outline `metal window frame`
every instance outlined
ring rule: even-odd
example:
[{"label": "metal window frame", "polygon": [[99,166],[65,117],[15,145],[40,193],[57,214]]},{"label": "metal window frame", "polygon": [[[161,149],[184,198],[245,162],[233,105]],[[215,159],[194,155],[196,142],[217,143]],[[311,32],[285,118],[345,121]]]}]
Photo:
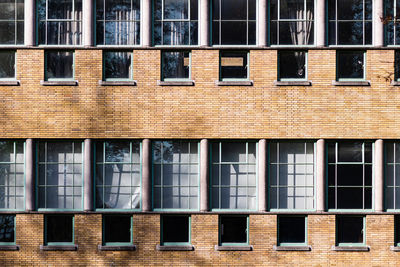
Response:
[{"label": "metal window frame", "polygon": [[[367,54],[366,50],[336,50],[336,81],[364,81],[366,80],[367,60]],[[341,54],[353,54],[355,53],[362,53],[363,55],[363,77],[361,78],[339,78],[339,72],[340,74],[339,65],[339,58]]]},{"label": "metal window frame", "polygon": [[[278,246],[307,246],[308,244],[308,216],[306,215],[278,215],[277,218],[277,242]],[[292,242],[288,243],[282,242],[280,240],[280,220],[282,217],[287,218],[304,218],[304,238],[305,242]]]},{"label": "metal window frame", "polygon": [[[233,214],[220,214],[218,217],[218,242],[219,246],[240,246],[249,245],[249,228],[250,230],[249,223],[250,217],[249,215]],[[222,222],[221,222],[223,217],[237,217],[242,218],[246,220],[246,241],[245,243],[237,242],[222,242]]]},{"label": "metal window frame", "polygon": [[16,50],[0,50],[0,53],[7,53],[7,52],[11,54],[13,54],[14,58],[14,76],[12,77],[0,78],[0,81],[15,81],[17,76],[17,61]]},{"label": "metal window frame", "polygon": [[[1,44],[1,46],[23,46],[24,44],[24,40],[22,40],[22,43],[18,43],[18,32],[22,30],[19,28],[18,27],[18,23],[24,22],[24,19],[18,19],[18,6],[17,8],[18,2],[20,0],[12,0],[14,3],[14,19],[0,19],[0,22],[3,22],[14,23],[14,33],[13,31],[14,37],[14,42],[10,44]],[[25,5],[24,1],[21,2]]]},{"label": "metal window frame", "polygon": [[[45,214],[44,217],[44,242],[46,246],[65,246],[74,245],[75,241],[75,217],[72,213],[72,215],[68,214]],[[47,241],[48,237],[47,235],[48,221],[48,217],[52,217],[50,216],[55,216],[59,217],[66,216],[71,217],[72,221],[72,241],[70,242],[49,242]],[[64,229],[59,229],[64,231],[66,230]]]},{"label": "metal window frame", "polygon": [[13,216],[13,219],[14,223],[13,221],[14,231],[14,237],[13,235],[14,241],[12,242],[0,242],[0,246],[15,245],[16,245],[16,215],[14,214],[0,214],[0,217]]},{"label": "metal window frame", "polygon": [[[170,214],[166,215],[160,215],[160,244],[164,246],[184,246],[191,245],[191,215],[179,214],[178,215],[174,214]],[[186,217],[188,220],[188,225],[189,229],[188,234],[188,242],[164,242],[164,232],[163,221],[165,217]]]},{"label": "metal window frame", "polygon": [[399,18],[395,18],[399,16],[400,16],[400,14],[397,14],[397,1],[395,0],[385,0],[384,3],[384,12],[385,20],[388,16],[387,13],[388,9],[387,2],[393,2],[393,19],[392,19],[388,22],[393,23],[393,38],[392,40],[388,40],[388,33],[389,31],[387,22],[386,24],[384,26],[384,42],[386,46],[391,47],[396,47],[400,45],[400,42],[396,43],[396,35],[399,30],[400,32],[400,25],[398,25],[400,22]]},{"label": "metal window frame", "polygon": [[[250,51],[248,50],[220,50],[219,53],[219,81],[249,81],[250,77]],[[246,57],[247,61],[246,66],[247,74],[247,78],[223,78],[222,75],[222,64],[221,66],[223,54],[224,53],[226,52],[230,53],[245,54],[246,52]]]},{"label": "metal window frame", "polygon": [[[336,215],[335,218],[335,242],[336,246],[344,247],[349,246],[366,246],[366,216],[364,215]],[[341,244],[338,239],[339,228],[338,224],[338,220],[339,216],[341,218],[350,218],[352,217],[363,218],[363,242],[359,243],[345,243],[341,242]]]},{"label": "metal window frame", "polygon": [[[103,50],[102,55],[102,73],[103,81],[133,81],[133,52],[130,50],[117,50],[111,49],[113,50]],[[131,58],[129,78],[107,78],[105,74],[106,60],[105,54],[107,53],[126,53],[130,54]]]},{"label": "metal window frame", "polygon": [[[75,78],[75,50],[66,50],[60,49],[62,50],[45,50],[44,53],[45,60],[44,61],[44,75],[45,81],[73,81]],[[54,53],[55,52],[68,52],[72,53],[72,77],[64,78],[48,78],[47,65],[48,67],[48,53],[50,52]]]},{"label": "metal window frame", "polygon": [[[126,246],[133,245],[133,216],[129,214],[103,214],[102,217],[102,245],[105,246]],[[106,242],[105,238],[106,234],[106,222],[105,218],[107,217],[129,217],[130,219],[130,230],[129,228],[130,234],[130,242]]]},{"label": "metal window frame", "polygon": [[[164,81],[186,81],[191,80],[192,76],[192,54],[191,50],[161,50],[161,72],[160,70],[161,76],[161,80]],[[164,68],[165,64],[164,59],[164,55],[165,53],[169,53],[172,52],[176,52],[189,53],[189,74],[187,78],[168,78],[164,77]]]},{"label": "metal window frame", "polygon": [[[277,64],[278,70],[277,75],[278,73],[278,78],[277,76],[278,81],[307,81],[308,79],[308,50],[278,50],[278,59]],[[282,65],[280,61],[281,59],[281,53],[285,53],[286,52],[304,52],[305,54],[305,62],[304,66],[305,70],[305,77],[303,78],[281,78],[281,65]]]}]

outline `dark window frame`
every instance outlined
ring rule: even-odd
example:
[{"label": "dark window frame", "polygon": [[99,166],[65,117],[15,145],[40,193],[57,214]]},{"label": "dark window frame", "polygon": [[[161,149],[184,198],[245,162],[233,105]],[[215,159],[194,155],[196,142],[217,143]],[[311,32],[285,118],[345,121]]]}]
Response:
[{"label": "dark window frame", "polygon": [[[277,219],[277,242],[278,246],[304,246],[308,245],[308,216],[306,215],[279,215]],[[281,236],[280,229],[280,220],[283,218],[303,218],[304,220],[304,241],[306,242],[281,242],[280,237]]]},{"label": "dark window frame", "polygon": [[[103,246],[126,246],[133,245],[133,216],[128,214],[103,214],[102,217],[102,242]],[[123,217],[128,218],[129,216],[130,222],[130,226],[129,230],[130,234],[130,241],[128,242],[107,242],[106,237],[107,236],[106,231],[106,218],[109,217]]]},{"label": "dark window frame", "polygon": [[[74,245],[75,243],[75,217],[74,215],[64,214],[48,214],[44,215],[44,242],[46,246],[67,246]],[[72,234],[72,241],[68,242],[48,242],[48,221],[49,217],[71,217],[72,223],[72,230],[71,228]]]},{"label": "dark window frame", "polygon": [[[161,81],[187,81],[192,79],[192,51],[190,50],[161,50],[161,72],[160,70],[161,76]],[[189,56],[188,57],[189,62],[188,69],[188,77],[180,78],[175,78],[165,77],[165,72],[164,68],[165,64],[165,56],[164,58],[165,53],[176,53],[174,52],[185,53],[183,54],[188,53]]]},{"label": "dark window frame", "polygon": [[[278,67],[278,81],[307,81],[308,79],[308,50],[279,50],[278,53],[278,63],[277,61]],[[294,53],[298,52],[302,52],[305,54],[304,71],[304,78],[295,78],[297,77],[289,78],[282,78],[281,76],[282,70],[282,66],[281,61],[282,53],[288,53],[290,52],[294,52]]]},{"label": "dark window frame", "polygon": [[[336,215],[335,220],[335,242],[336,246],[342,247],[351,246],[366,246],[366,216],[362,215]],[[362,228],[363,236],[363,242],[358,242],[354,243],[348,242],[340,242],[339,237],[339,226],[338,219],[342,219],[343,218],[362,218],[363,220],[363,230]]]},{"label": "dark window frame", "polygon": [[[178,214],[180,215],[173,214],[169,214],[167,215],[161,215],[160,222],[160,244],[163,246],[184,246],[191,245],[192,240],[191,239],[191,225],[191,215],[186,215]],[[164,231],[165,233],[164,225],[164,221],[165,217],[171,217],[171,218],[175,217],[179,217],[183,218],[183,217],[187,219],[188,227],[188,241],[186,242],[165,242],[164,239]]]},{"label": "dark window frame", "polygon": [[[133,52],[130,50],[103,50],[102,57],[102,63],[103,63],[102,67],[102,71],[103,81],[133,81]],[[128,71],[129,78],[108,78],[106,75],[106,54],[108,53],[125,53],[129,54],[131,58],[130,61],[130,67]]]},{"label": "dark window frame", "polygon": [[14,214],[1,214],[0,217],[4,217],[13,216],[13,239],[15,239],[11,242],[0,242],[0,246],[7,245],[5,246],[10,245],[15,245],[16,243],[16,215]]},{"label": "dark window frame", "polygon": [[[336,53],[336,81],[364,81],[366,80],[367,62],[367,54],[365,50],[337,50]],[[339,71],[340,66],[339,63],[340,61],[339,56],[343,54],[353,54],[356,53],[362,53],[363,55],[363,65],[362,63],[363,69],[363,77],[359,78],[340,78],[340,69]]]},{"label": "dark window frame", "polygon": [[[220,50],[219,55],[219,81],[249,81],[250,77],[250,51],[248,50]],[[238,54],[238,55],[246,53],[246,60],[247,60],[245,68],[247,73],[247,77],[245,78],[224,78],[222,74],[222,62],[223,54],[226,53]]]},{"label": "dark window frame", "polygon": [[[227,214],[225,215],[219,215],[218,218],[218,242],[219,246],[245,246],[249,245],[249,233],[250,223],[250,219],[249,215],[228,214]],[[222,219],[225,217],[232,217],[241,218],[245,220],[246,220],[246,242],[223,242],[222,237]]]},{"label": "dark window frame", "polygon": [[14,65],[13,68],[14,68],[13,71],[14,72],[12,77],[7,77],[1,78],[0,76],[0,81],[14,81],[16,80],[17,72],[17,56],[16,50],[0,50],[0,53],[8,53],[13,54]]},{"label": "dark window frame", "polygon": [[[45,50],[44,53],[45,60],[44,61],[44,75],[45,81],[73,81],[75,77],[75,50]],[[48,75],[48,53],[53,53],[56,52],[63,52],[68,53],[66,52],[72,53],[72,77],[56,78],[49,78]]]}]

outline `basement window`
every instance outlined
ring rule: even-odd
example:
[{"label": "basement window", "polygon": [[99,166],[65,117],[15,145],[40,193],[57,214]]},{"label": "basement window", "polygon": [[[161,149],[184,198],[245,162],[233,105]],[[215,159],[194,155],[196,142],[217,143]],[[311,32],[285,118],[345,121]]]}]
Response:
[{"label": "basement window", "polygon": [[103,245],[108,246],[132,245],[132,216],[128,215],[103,215]]},{"label": "basement window", "polygon": [[365,216],[336,216],[336,246],[365,246]]},{"label": "basement window", "polygon": [[220,246],[248,245],[248,228],[249,218],[248,216],[234,215],[220,215],[219,220],[219,242]]},{"label": "basement window", "polygon": [[278,246],[303,246],[307,244],[307,216],[278,216]]},{"label": "basement window", "polygon": [[337,51],[337,56],[336,60],[337,68],[337,81],[360,81],[365,80],[365,55],[366,55],[365,51]]},{"label": "basement window", "polygon": [[187,51],[162,51],[162,81],[173,81],[186,80],[190,79],[191,75],[191,53]]},{"label": "basement window", "polygon": [[191,241],[190,229],[191,225],[191,217],[187,215],[163,215],[161,218],[161,245],[166,246],[190,245]]},{"label": "basement window", "polygon": [[3,80],[15,80],[16,75],[15,60],[15,51],[1,50],[0,53],[0,81]]},{"label": "basement window", "polygon": [[74,215],[45,215],[45,242],[47,246],[56,245],[74,245]]},{"label": "basement window", "polygon": [[249,71],[248,64],[249,66],[248,57],[248,51],[220,51],[220,81],[239,80],[247,80],[249,77]]},{"label": "basement window", "polygon": [[15,215],[0,215],[0,245],[11,245],[15,244]]},{"label": "basement window", "polygon": [[278,80],[282,81],[301,80],[307,80],[307,51],[279,51],[278,56],[278,61],[279,59],[278,66],[279,69],[278,74]]},{"label": "basement window", "polygon": [[45,51],[45,79],[48,81],[56,81],[69,80],[73,80],[74,76],[74,51]]},{"label": "basement window", "polygon": [[103,76],[105,81],[109,81],[118,80],[116,81],[125,80],[132,80],[132,52],[114,51],[103,51]]}]

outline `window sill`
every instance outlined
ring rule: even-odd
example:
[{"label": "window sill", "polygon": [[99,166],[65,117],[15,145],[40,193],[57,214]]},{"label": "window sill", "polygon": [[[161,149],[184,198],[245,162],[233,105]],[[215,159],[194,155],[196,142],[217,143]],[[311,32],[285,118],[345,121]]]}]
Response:
[{"label": "window sill", "polygon": [[78,249],[78,245],[48,245],[50,246],[44,245],[40,245],[40,250],[45,251],[77,251]]},{"label": "window sill", "polygon": [[278,251],[310,251],[312,250],[311,246],[307,245],[309,246],[275,246],[274,244],[273,249],[273,250]]},{"label": "window sill", "polygon": [[0,251],[17,251],[21,248],[17,245],[0,245]]},{"label": "window sill", "polygon": [[253,246],[249,245],[245,245],[231,246],[221,246],[215,245],[215,250],[218,251],[251,251],[253,250]]},{"label": "window sill", "polygon": [[355,251],[364,252],[368,252],[370,251],[370,247],[368,246],[332,246],[331,249],[333,251]]},{"label": "window sill", "polygon": [[391,84],[389,85],[394,86],[400,86],[400,81],[393,81],[395,80],[391,81]]},{"label": "window sill", "polygon": [[170,246],[172,245],[165,246],[157,244],[156,249],[158,251],[194,251],[194,249],[195,249],[193,245],[186,245],[178,246],[180,245],[174,246]]},{"label": "window sill", "polygon": [[40,85],[45,86],[78,86],[78,82],[77,80],[65,81],[47,81],[41,80],[40,83]]},{"label": "window sill", "polygon": [[18,80],[0,80],[0,86],[20,86],[20,81]]},{"label": "window sill", "polygon": [[137,86],[137,81],[134,80],[130,81],[105,81],[99,80],[99,82],[98,82],[100,86]]},{"label": "window sill", "polygon": [[370,81],[339,81],[333,80],[332,83],[332,85],[337,86],[370,86]]},{"label": "window sill", "polygon": [[312,86],[312,82],[310,81],[279,81],[275,80],[274,83],[275,86]]},{"label": "window sill", "polygon": [[136,251],[136,245],[128,245],[116,246],[98,245],[98,250],[101,251]]},{"label": "window sill", "polygon": [[253,81],[251,80],[239,81],[240,80],[236,81],[215,81],[215,85],[220,86],[253,86]]},{"label": "window sill", "polygon": [[157,83],[158,86],[193,86],[195,85],[195,81],[194,80],[182,81],[162,81],[158,80]]},{"label": "window sill", "polygon": [[400,247],[398,246],[390,246],[390,251],[396,252],[400,252]]}]

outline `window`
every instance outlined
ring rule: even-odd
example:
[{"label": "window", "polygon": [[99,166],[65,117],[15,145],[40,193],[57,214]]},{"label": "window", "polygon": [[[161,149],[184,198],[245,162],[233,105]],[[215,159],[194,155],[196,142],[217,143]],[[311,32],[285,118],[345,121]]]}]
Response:
[{"label": "window", "polygon": [[270,189],[270,209],[314,210],[314,204],[314,142],[272,142],[269,147],[270,163],[269,169]]},{"label": "window", "polygon": [[24,161],[25,157],[24,152],[24,142],[18,141],[0,141],[0,209],[9,210],[24,210],[25,204],[25,190],[24,186],[25,182],[25,170]]},{"label": "window", "polygon": [[248,231],[249,217],[241,215],[219,215],[219,243],[221,246],[226,245],[236,245],[240,244],[247,245],[248,243]]},{"label": "window", "polygon": [[278,57],[279,61],[278,66],[279,70],[278,75],[278,79],[282,81],[289,80],[307,80],[307,52],[303,51],[279,51]]},{"label": "window", "polygon": [[74,244],[74,215],[45,215],[45,245],[70,245]]},{"label": "window", "polygon": [[140,45],[140,0],[97,0],[96,5],[96,17],[97,25],[96,23],[97,45]]},{"label": "window", "polygon": [[198,45],[198,0],[154,0],[154,41],[155,45]]},{"label": "window", "polygon": [[153,172],[154,194],[154,209],[176,209],[199,210],[199,161],[198,142],[178,141],[155,141],[153,144]]},{"label": "window", "polygon": [[332,142],[328,143],[328,203],[329,209],[372,209],[372,143],[360,141],[343,141],[339,142]]},{"label": "window", "polygon": [[97,209],[140,209],[141,205],[140,201],[141,197],[141,174],[140,141],[128,141],[118,140],[114,141],[97,142],[96,145],[96,206]]},{"label": "window", "polygon": [[364,245],[365,245],[365,217],[361,216],[336,216],[336,245],[339,246]]},{"label": "window", "polygon": [[51,80],[72,80],[74,77],[74,52],[70,51],[45,51],[45,64],[46,68],[45,79],[50,81]]},{"label": "window", "polygon": [[212,209],[230,209],[253,210],[257,208],[257,190],[256,181],[257,181],[256,170],[257,166],[256,157],[257,142],[216,142],[212,144],[211,167],[211,187]]},{"label": "window", "polygon": [[24,45],[24,0],[2,0],[0,3],[0,44],[5,45]]},{"label": "window", "polygon": [[310,45],[314,44],[314,0],[270,0],[270,41],[271,45]]},{"label": "window", "polygon": [[307,245],[307,216],[278,216],[278,246],[298,246]]},{"label": "window", "polygon": [[3,214],[5,215],[0,215],[0,245],[6,245],[15,244],[15,215],[7,215]]},{"label": "window", "polygon": [[172,245],[189,245],[191,242],[191,236],[190,232],[191,222],[191,217],[187,215],[163,215],[161,218],[161,244],[165,246]]},{"label": "window", "polygon": [[395,53],[395,62],[394,71],[395,69],[394,77],[394,81],[399,81],[400,79],[400,50],[396,50]]},{"label": "window", "polygon": [[179,51],[181,52],[175,51],[162,51],[162,80],[173,80],[190,79],[191,75],[191,53],[186,51],[187,52]]},{"label": "window", "polygon": [[103,51],[103,62],[104,66],[103,69],[104,75],[103,73],[104,80],[132,80],[132,52],[114,51]]},{"label": "window", "polygon": [[395,233],[394,240],[394,245],[396,246],[400,246],[400,216],[398,215],[394,215],[394,235]]},{"label": "window", "polygon": [[39,38],[38,43],[42,45],[80,45],[82,40],[82,0],[37,0],[38,37]]},{"label": "window", "polygon": [[103,245],[109,246],[116,245],[132,245],[132,215],[103,215]]},{"label": "window", "polygon": [[213,45],[256,45],[256,10],[257,0],[236,0],[234,5],[230,0],[212,0],[212,39]]},{"label": "window", "polygon": [[372,45],[372,0],[328,0],[329,40],[329,45]]},{"label": "window", "polygon": [[390,210],[396,210],[400,209],[400,143],[392,142],[387,142],[385,149],[385,158],[386,162],[385,171],[386,190],[385,194],[386,204],[386,208]]},{"label": "window", "polygon": [[337,81],[354,80],[365,80],[365,51],[337,51]]},{"label": "window", "polygon": [[398,0],[385,0],[385,11],[383,21],[385,25],[386,40],[386,44],[389,45],[399,45],[400,43],[400,30],[399,26],[400,12],[400,1]]},{"label": "window", "polygon": [[249,77],[249,71],[248,64],[249,66],[248,57],[248,51],[220,51],[220,80],[240,80],[242,79],[247,80]]},{"label": "window", "polygon": [[1,50],[0,51],[0,80],[2,80],[15,79],[16,75],[15,66],[15,51]]},{"label": "window", "polygon": [[83,148],[83,143],[78,141],[54,141],[48,142],[42,141],[37,143],[38,149],[38,205],[39,209],[52,209],[75,210],[82,210],[82,193],[83,183],[82,179],[83,165],[83,156],[82,152]]}]

